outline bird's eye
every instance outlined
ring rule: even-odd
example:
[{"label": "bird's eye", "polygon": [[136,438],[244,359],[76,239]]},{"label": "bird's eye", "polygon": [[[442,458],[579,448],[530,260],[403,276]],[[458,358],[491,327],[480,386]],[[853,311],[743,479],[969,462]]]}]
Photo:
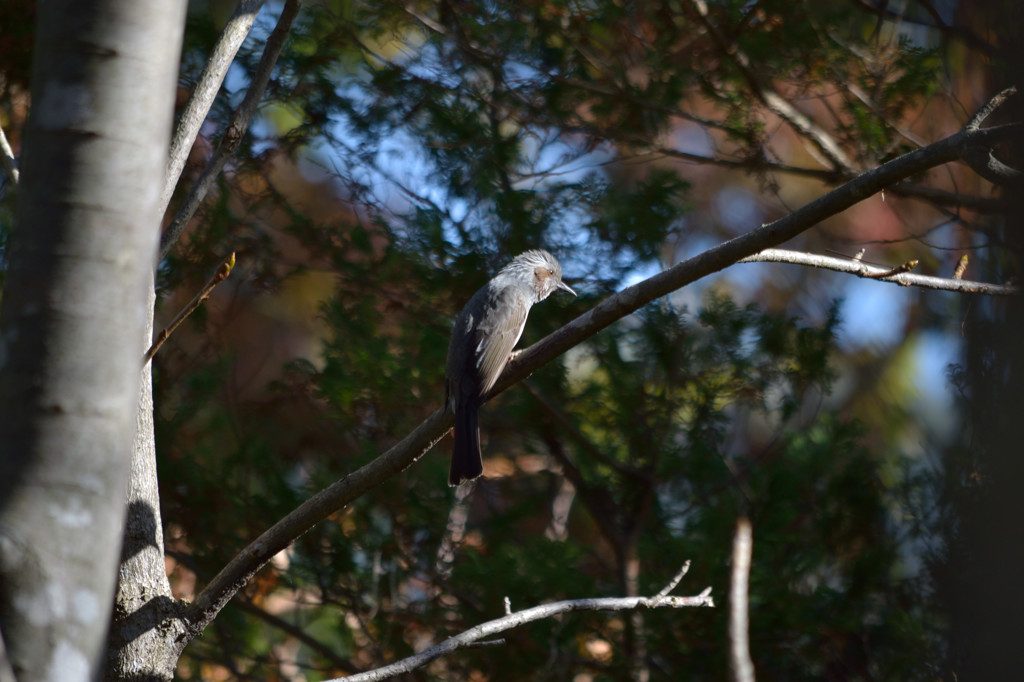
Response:
[{"label": "bird's eye", "polygon": [[549,268],[548,272],[550,276],[552,276],[554,275],[554,271],[550,269]]}]

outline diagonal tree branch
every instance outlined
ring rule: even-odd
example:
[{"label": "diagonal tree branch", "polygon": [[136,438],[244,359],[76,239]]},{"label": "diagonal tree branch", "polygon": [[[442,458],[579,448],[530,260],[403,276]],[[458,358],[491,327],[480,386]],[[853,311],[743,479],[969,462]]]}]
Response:
[{"label": "diagonal tree branch", "polygon": [[790,263],[831,270],[906,286],[959,292],[963,293],[1007,296],[1021,293],[1017,286],[976,282],[954,278],[945,278],[914,274],[905,272],[886,274],[892,270],[866,264],[862,261],[848,258],[839,258],[782,249],[765,249],[751,256],[739,260],[738,263],[765,262]]},{"label": "diagonal tree branch", "polygon": [[[862,174],[786,216],[712,248],[613,295],[524,351],[511,361],[489,397],[493,397],[584,340],[654,300],[761,251],[787,241],[832,216],[906,178],[959,158],[968,147],[990,145],[1020,131],[1021,126],[1015,123],[991,128],[960,132],[895,159]],[[454,416],[439,409],[381,456],[314,495],[257,538],[232,559],[187,608],[183,616],[187,630],[181,646],[200,633],[226,603],[275,554],[328,515],[344,507],[389,478],[412,465],[448,433]]]},{"label": "diagonal tree branch", "polygon": [[237,51],[249,33],[257,15],[264,4],[264,0],[241,0],[222,31],[200,75],[199,80],[189,98],[179,119],[171,145],[166,178],[160,205],[161,215],[165,212],[201,126],[205,120]]},{"label": "diagonal tree branch", "polygon": [[160,257],[165,257],[198,209],[227,162],[237,149],[260,103],[274,67],[288,35],[301,7],[301,0],[286,0],[277,24],[267,40],[263,54],[242,102],[233,114],[215,152],[192,190],[161,238]]},{"label": "diagonal tree branch", "polygon": [[646,608],[665,608],[714,607],[709,587],[698,595],[687,597],[676,597],[661,593],[653,597],[599,598],[561,601],[534,607],[479,624],[419,653],[378,669],[328,682],[368,682],[386,679],[423,667],[432,661],[466,647],[483,644],[481,640],[535,621],[574,611],[630,611]]},{"label": "diagonal tree branch", "polygon": [[752,527],[748,518],[742,517],[738,520],[733,540],[733,551],[731,565],[729,609],[729,661],[730,679],[736,682],[755,682],[754,668],[749,649],[749,575],[751,566],[752,544]]},{"label": "diagonal tree branch", "polygon": [[20,175],[16,159],[2,126],[0,126],[0,161],[11,179],[13,185],[17,185],[19,181]]},{"label": "diagonal tree branch", "polygon": [[1011,97],[1016,94],[1017,90],[1016,86],[1011,86],[1001,91],[994,96],[973,115],[965,126],[965,131],[972,132],[980,130],[982,124],[993,112],[1007,101]]},{"label": "diagonal tree branch", "polygon": [[208,299],[214,288],[228,277],[235,264],[236,255],[233,251],[217,268],[214,273],[195,296],[190,301],[156,337],[144,356],[143,364],[147,363],[153,358],[160,348],[187,317],[197,310],[202,303]]}]

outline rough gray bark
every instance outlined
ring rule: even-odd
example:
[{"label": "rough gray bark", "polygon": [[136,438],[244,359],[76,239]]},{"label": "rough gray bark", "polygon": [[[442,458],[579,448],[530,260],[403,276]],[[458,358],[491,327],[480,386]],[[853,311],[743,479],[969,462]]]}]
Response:
[{"label": "rough gray bark", "polygon": [[[160,511],[154,427],[151,365],[147,362],[141,373],[136,431],[130,465],[125,526],[114,609],[107,646],[107,662],[105,678],[109,680],[172,680],[183,645],[175,646],[183,629],[179,605],[173,598],[165,570],[163,533]],[[150,316],[145,340],[152,338],[152,313],[155,303],[155,292],[150,285],[147,307]]]},{"label": "rough gray bark", "polygon": [[32,88],[33,106],[24,141],[16,227],[10,243],[9,266],[0,322],[0,443],[0,626],[15,674],[21,680],[92,680],[104,656],[104,647],[119,557],[146,319],[159,227],[157,207],[164,175],[185,6],[184,0],[136,3],[113,0],[57,0],[39,4]]},{"label": "rough gray bark", "polygon": [[242,0],[229,20],[213,49],[193,92],[180,115],[171,146],[163,191],[160,203],[161,213],[166,210],[186,163],[189,154],[215,97],[218,92],[237,51],[248,35],[257,15],[264,4],[264,0]]}]

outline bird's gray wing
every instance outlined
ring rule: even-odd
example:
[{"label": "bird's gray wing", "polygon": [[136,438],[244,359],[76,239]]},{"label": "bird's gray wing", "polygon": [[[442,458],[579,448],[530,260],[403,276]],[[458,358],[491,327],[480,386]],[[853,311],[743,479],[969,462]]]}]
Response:
[{"label": "bird's gray wing", "polygon": [[529,309],[529,305],[506,306],[500,313],[497,309],[487,316],[487,327],[480,327],[476,351],[479,374],[481,381],[480,396],[484,395],[493,387],[508,361],[511,352],[522,334]]}]

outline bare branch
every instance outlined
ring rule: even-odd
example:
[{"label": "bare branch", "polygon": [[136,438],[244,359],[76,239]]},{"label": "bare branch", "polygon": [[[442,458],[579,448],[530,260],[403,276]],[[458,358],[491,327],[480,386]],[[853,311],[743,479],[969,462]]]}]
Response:
[{"label": "bare branch", "polygon": [[161,238],[160,257],[165,257],[198,209],[227,162],[237,149],[259,105],[281,50],[301,7],[301,0],[286,0],[277,24],[267,40],[263,54],[244,98],[232,116],[217,148],[197,182]]},{"label": "bare branch", "polygon": [[[900,126],[898,122],[892,120],[870,96],[856,83],[851,79],[843,77],[840,73],[836,73],[836,79],[849,93],[866,107],[881,121],[898,135],[918,147],[925,146],[926,142],[913,132]],[[832,32],[828,32],[831,38],[845,49],[853,51],[851,46],[845,45]]]},{"label": "bare branch", "polygon": [[742,517],[738,520],[734,537],[730,583],[729,610],[729,641],[730,677],[735,682],[755,682],[754,668],[749,651],[749,637],[748,592],[752,550],[752,529],[749,519]]},{"label": "bare branch", "polygon": [[691,565],[691,561],[687,560],[669,583],[652,598],[657,602],[668,596],[676,587],[688,571]]},{"label": "bare branch", "polygon": [[2,126],[0,126],[0,160],[12,180],[12,184],[17,185],[19,181],[20,177],[16,159]]},{"label": "bare branch", "polygon": [[228,277],[235,263],[235,255],[233,251],[218,267],[213,275],[196,295],[175,317],[169,325],[158,333],[155,340],[144,356],[143,364],[148,363],[169,337],[187,317],[193,313],[209,296],[213,289],[221,282]]},{"label": "bare branch", "polygon": [[182,112],[171,144],[166,177],[160,205],[161,215],[165,212],[201,126],[205,120],[237,51],[247,36],[265,0],[242,0],[226,24],[201,73],[199,79]]},{"label": "bare branch", "polygon": [[410,657],[375,670],[339,679],[348,682],[367,682],[388,679],[424,666],[436,659],[454,652],[459,649],[474,645],[479,646],[478,641],[535,621],[574,611],[630,611],[643,608],[681,608],[714,606],[710,586],[697,596],[683,597],[661,596],[657,597],[601,598],[559,601],[508,614],[500,618],[480,624]]},{"label": "bare branch", "polygon": [[[613,295],[521,353],[509,364],[489,397],[497,395],[569,349],[650,302],[747,257],[787,241],[830,217],[906,178],[951,161],[957,160],[966,146],[987,144],[1012,134],[1014,129],[1001,126],[973,131],[963,131],[895,159],[862,174],[786,216],[712,248]],[[324,518],[347,505],[392,476],[412,465],[449,431],[454,420],[450,411],[437,410],[387,452],[311,497],[252,542],[226,565],[185,611],[186,641],[199,634],[234,594],[275,554]]]},{"label": "bare branch", "polygon": [[999,107],[1018,91],[1015,86],[1011,86],[998,93],[973,115],[966,125],[964,129],[970,132],[979,130],[983,122]]},{"label": "bare branch", "polygon": [[713,23],[705,0],[689,0],[689,4],[693,7],[709,34],[722,51],[731,57],[738,67],[751,89],[770,111],[785,121],[795,130],[810,141],[828,160],[834,169],[852,173],[856,171],[855,165],[831,136],[761,80],[755,72],[749,57],[734,44],[730,44]]},{"label": "bare branch", "polygon": [[858,259],[846,259],[781,249],[766,249],[751,256],[739,260],[740,263],[763,262],[787,263],[814,267],[852,274],[860,277],[877,279],[905,286],[914,286],[922,288],[951,291],[963,293],[1005,296],[1019,294],[1019,288],[1011,285],[986,283],[959,279],[909,274],[910,262],[894,268],[885,268],[869,265]]}]

